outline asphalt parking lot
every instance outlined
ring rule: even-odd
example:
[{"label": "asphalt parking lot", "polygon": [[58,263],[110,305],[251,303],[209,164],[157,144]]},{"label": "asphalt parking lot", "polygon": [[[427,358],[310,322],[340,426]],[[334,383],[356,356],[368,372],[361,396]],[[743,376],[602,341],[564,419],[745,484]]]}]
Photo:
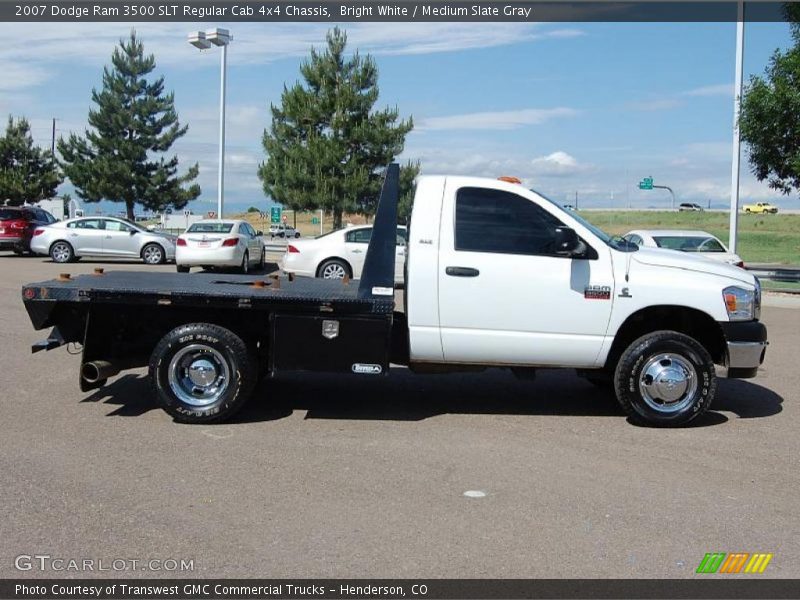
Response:
[{"label": "asphalt parking lot", "polygon": [[[56,265],[43,258],[19,258],[0,252],[0,330],[2,338],[2,419],[0,427],[0,577],[82,576],[313,577],[602,577],[691,577],[706,552],[774,552],[765,577],[800,577],[799,459],[800,430],[798,354],[800,309],[765,307],[763,318],[769,328],[771,345],[759,377],[751,381],[721,380],[713,410],[693,427],[674,430],[639,428],[628,423],[613,399],[567,371],[542,371],[536,381],[519,381],[501,369],[468,375],[416,376],[401,368],[382,380],[300,375],[263,382],[236,422],[214,426],[177,425],[154,404],[143,370],[123,373],[102,390],[83,394],[78,389],[79,357],[61,349],[31,356],[29,346],[47,332],[34,332],[20,301],[20,285],[68,273],[91,272],[97,262]],[[17,571],[14,557],[39,554],[68,559],[193,559],[192,573],[137,571],[94,573]],[[174,265],[152,267],[106,263],[105,269],[174,269]],[[483,492],[483,497],[465,497],[467,491]]]}]

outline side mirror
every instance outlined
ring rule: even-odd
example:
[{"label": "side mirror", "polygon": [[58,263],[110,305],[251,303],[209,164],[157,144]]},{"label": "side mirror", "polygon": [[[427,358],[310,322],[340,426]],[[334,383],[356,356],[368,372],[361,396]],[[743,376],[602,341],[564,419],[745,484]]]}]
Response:
[{"label": "side mirror", "polygon": [[137,232],[137,230],[133,229],[130,230],[130,235],[135,235]]},{"label": "side mirror", "polygon": [[579,250],[582,245],[574,229],[565,226],[555,227],[555,238],[554,242],[555,252],[557,255],[568,256],[572,256]]},{"label": "side mirror", "polygon": [[259,230],[256,233],[257,236],[263,236],[263,231]]}]

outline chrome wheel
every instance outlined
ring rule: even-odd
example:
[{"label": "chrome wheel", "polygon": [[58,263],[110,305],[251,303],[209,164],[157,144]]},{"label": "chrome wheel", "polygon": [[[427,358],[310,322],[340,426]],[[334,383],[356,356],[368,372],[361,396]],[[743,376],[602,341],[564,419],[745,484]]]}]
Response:
[{"label": "chrome wheel", "polygon": [[651,408],[662,413],[676,413],[684,409],[692,403],[698,387],[698,377],[694,366],[686,359],[678,354],[668,353],[662,353],[650,357],[641,371],[639,382],[639,390],[643,400]]},{"label": "chrome wheel", "polygon": [[163,251],[158,245],[152,244],[145,247],[143,251],[143,259],[145,263],[150,264],[160,264],[163,260]]},{"label": "chrome wheel", "polygon": [[215,403],[224,395],[230,385],[230,370],[227,363],[220,352],[209,346],[202,344],[193,344],[179,350],[171,359],[168,369],[168,379],[171,390],[185,404],[198,407],[205,407]]},{"label": "chrome wheel", "polygon": [[72,257],[72,251],[70,246],[65,242],[58,242],[52,246],[50,254],[54,262],[61,263],[69,262]]},{"label": "chrome wheel", "polygon": [[322,279],[343,279],[347,273],[343,265],[336,263],[329,263],[323,268],[322,273]]}]

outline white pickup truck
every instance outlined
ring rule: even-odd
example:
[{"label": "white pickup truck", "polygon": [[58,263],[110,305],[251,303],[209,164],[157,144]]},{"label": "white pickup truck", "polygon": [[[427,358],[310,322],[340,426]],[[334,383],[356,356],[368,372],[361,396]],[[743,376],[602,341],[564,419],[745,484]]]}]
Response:
[{"label": "white pickup truck", "polygon": [[659,426],[683,425],[709,409],[716,391],[716,365],[724,366],[728,377],[752,378],[765,357],[767,330],[759,321],[761,293],[758,279],[741,269],[672,250],[640,248],[608,235],[535,192],[513,182],[469,177],[432,176],[419,179],[409,229],[403,312],[393,305],[398,168],[389,166],[360,282],[281,276],[269,279],[241,275],[141,273],[103,273],[26,285],[22,296],[35,328],[56,327],[34,350],[49,349],[71,342],[82,342],[81,389],[97,388],[122,369],[148,364],[159,404],[178,421],[196,423],[224,420],[247,400],[259,376],[289,371],[326,371],[368,376],[389,374],[391,363],[430,373],[506,366],[522,377],[533,374],[536,368],[572,368],[599,385],[613,386],[621,406],[635,422]]}]

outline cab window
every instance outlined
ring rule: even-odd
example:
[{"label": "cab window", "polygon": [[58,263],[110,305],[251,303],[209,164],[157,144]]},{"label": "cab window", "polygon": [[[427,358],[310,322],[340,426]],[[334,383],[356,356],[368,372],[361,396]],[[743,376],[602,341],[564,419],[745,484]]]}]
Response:
[{"label": "cab window", "polygon": [[455,233],[455,250],[461,251],[531,255],[555,256],[555,227],[563,225],[557,218],[530,200],[509,192],[493,189],[468,187],[459,189],[456,198]]}]

